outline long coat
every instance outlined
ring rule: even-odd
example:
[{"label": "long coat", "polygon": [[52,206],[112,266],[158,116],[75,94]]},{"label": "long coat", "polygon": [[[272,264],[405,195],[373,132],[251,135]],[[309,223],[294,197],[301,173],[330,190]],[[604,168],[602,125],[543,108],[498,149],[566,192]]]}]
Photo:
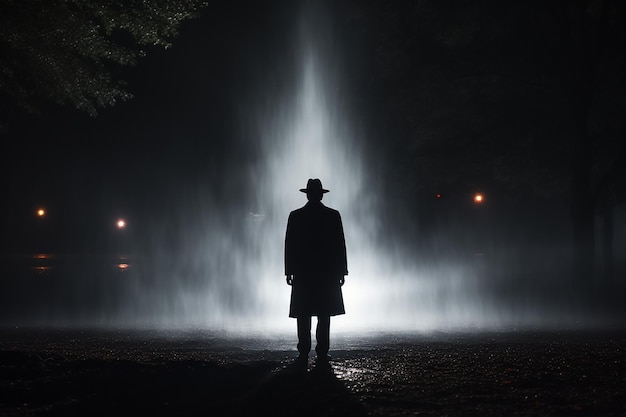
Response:
[{"label": "long coat", "polygon": [[329,315],[337,315],[345,313],[340,281],[342,277],[348,274],[345,240],[340,213],[336,210],[327,207],[317,201],[309,201],[305,206],[291,212],[288,220],[285,241],[285,275],[294,275],[292,287],[289,317],[295,317]]}]

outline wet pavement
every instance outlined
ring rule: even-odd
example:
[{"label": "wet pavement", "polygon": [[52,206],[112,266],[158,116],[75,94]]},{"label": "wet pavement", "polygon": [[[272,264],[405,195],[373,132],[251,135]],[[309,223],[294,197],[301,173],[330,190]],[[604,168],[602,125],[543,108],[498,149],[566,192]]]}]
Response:
[{"label": "wet pavement", "polygon": [[528,416],[626,416],[626,331],[537,331],[412,333],[408,332],[333,335],[330,365],[317,364],[313,354],[304,368],[295,363],[294,336],[290,334],[236,333],[202,330],[159,331],[155,330],[49,329],[5,328],[0,331],[0,416],[140,415],[213,416],[402,416],[411,415],[440,416]]}]

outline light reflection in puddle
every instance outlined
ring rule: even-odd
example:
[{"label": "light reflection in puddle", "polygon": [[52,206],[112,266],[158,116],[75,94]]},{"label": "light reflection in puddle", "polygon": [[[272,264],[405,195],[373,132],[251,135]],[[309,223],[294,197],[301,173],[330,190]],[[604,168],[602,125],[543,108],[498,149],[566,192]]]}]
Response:
[{"label": "light reflection in puddle", "polygon": [[71,271],[87,268],[95,270],[99,270],[106,265],[108,271],[111,266],[114,270],[122,272],[129,270],[133,264],[131,257],[127,255],[118,255],[96,254],[86,255],[47,253],[33,253],[22,256],[7,257],[7,261],[13,265],[20,266],[32,271],[39,275],[59,270],[63,273],[71,273]]},{"label": "light reflection in puddle", "polygon": [[116,264],[115,265],[117,269],[121,271],[125,271],[130,267],[129,258],[128,256],[122,255],[123,256],[119,256],[119,258]]},{"label": "light reflection in puddle", "polygon": [[116,265],[118,269],[124,271],[128,269],[130,265],[126,263],[119,263]]},{"label": "light reflection in puddle", "polygon": [[348,382],[363,382],[364,380],[375,379],[376,375],[375,370],[371,368],[371,363],[364,363],[367,361],[355,360],[349,360],[347,361],[333,364],[333,369],[335,374],[338,379]]},{"label": "light reflection in puddle", "polygon": [[36,265],[32,265],[32,269],[38,274],[44,274],[50,271],[53,267],[51,264],[56,257],[56,254],[46,253],[35,253],[31,257]]}]

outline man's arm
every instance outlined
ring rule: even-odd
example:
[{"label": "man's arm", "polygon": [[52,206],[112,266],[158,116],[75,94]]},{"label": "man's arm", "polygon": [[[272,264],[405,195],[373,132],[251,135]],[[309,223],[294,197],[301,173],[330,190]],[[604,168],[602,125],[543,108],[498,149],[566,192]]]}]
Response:
[{"label": "man's arm", "polygon": [[347,262],[347,252],[346,247],[345,238],[341,216],[338,210],[336,215],[337,227],[337,248],[339,257],[338,260],[341,263],[337,266],[341,268],[343,277],[340,281],[342,285],[345,281],[345,275],[348,275]]},{"label": "man's arm", "polygon": [[288,218],[285,236],[284,245],[284,265],[285,275],[287,278],[287,282],[290,286],[293,276],[291,269],[292,267],[292,247],[293,243],[292,241],[293,237],[292,232],[292,213],[290,213]]},{"label": "man's arm", "polygon": [[293,244],[294,246],[293,238],[294,240],[293,231],[293,212],[289,214],[288,219],[285,236],[284,251],[284,262],[286,281],[287,285],[292,285],[294,280],[293,267]]}]

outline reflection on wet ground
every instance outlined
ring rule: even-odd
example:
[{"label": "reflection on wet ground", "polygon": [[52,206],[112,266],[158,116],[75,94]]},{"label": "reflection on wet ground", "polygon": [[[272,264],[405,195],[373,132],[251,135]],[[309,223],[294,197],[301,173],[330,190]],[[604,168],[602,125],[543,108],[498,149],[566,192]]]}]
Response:
[{"label": "reflection on wet ground", "polygon": [[110,269],[127,270],[131,265],[131,256],[123,254],[94,254],[86,255],[51,253],[21,253],[17,254],[3,254],[0,258],[0,267],[15,272],[25,273],[29,271],[33,271],[39,273],[44,273],[49,272],[60,267],[71,268],[77,266],[83,266],[88,263],[94,269],[103,267]]},{"label": "reflection on wet ground", "polygon": [[146,330],[111,330],[31,329],[14,328],[0,330],[0,415],[114,415],[134,413],[140,415],[235,415],[310,416],[471,415],[492,416],[513,415],[626,416],[623,398],[626,394],[626,335],[625,331],[447,333],[341,334],[333,337],[332,361],[329,365],[317,364],[313,354],[304,368],[295,364],[295,336],[290,334],[245,334],[200,330],[156,331]]},{"label": "reflection on wet ground", "polygon": [[131,276],[138,260],[131,255],[102,253],[86,254],[42,253],[19,253],[17,254],[0,254],[0,325],[51,321],[92,320],[107,313],[113,314],[120,309],[136,278]]}]

